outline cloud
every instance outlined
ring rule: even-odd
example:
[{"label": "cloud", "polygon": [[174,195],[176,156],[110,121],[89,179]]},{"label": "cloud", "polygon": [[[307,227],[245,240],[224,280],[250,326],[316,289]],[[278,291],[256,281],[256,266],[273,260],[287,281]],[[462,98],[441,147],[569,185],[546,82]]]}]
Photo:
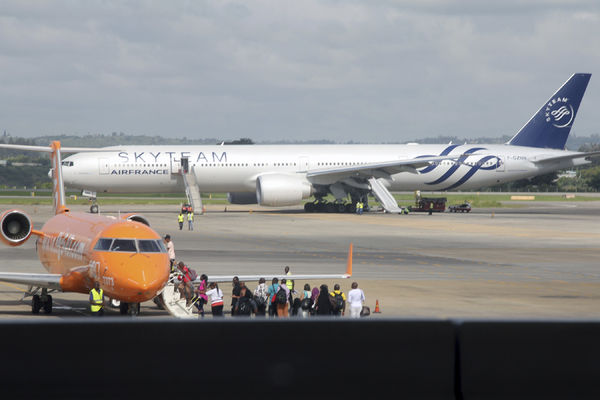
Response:
[{"label": "cloud", "polygon": [[[31,136],[53,133],[123,132],[169,136],[275,139],[323,139],[378,142],[410,140],[434,135],[495,136],[514,133],[572,72],[598,72],[600,57],[595,41],[600,36],[599,7],[592,1],[546,1],[489,3],[476,1],[365,2],[311,1],[282,1],[175,2],[123,1],[85,2],[4,2],[0,12],[0,81],[5,95],[0,102],[0,117],[9,133]],[[583,133],[597,133],[600,117],[584,115],[586,102],[598,106],[600,95],[591,82],[575,126]]]}]

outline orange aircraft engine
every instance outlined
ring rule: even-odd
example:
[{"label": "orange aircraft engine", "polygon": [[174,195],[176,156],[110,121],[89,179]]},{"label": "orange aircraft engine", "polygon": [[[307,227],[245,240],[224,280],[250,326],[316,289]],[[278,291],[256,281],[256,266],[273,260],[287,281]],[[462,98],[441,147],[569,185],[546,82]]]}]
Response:
[{"label": "orange aircraft engine", "polygon": [[10,210],[3,213],[0,219],[1,234],[0,239],[6,244],[10,246],[20,246],[28,240],[31,235],[33,225],[29,217],[24,213],[18,210]]}]

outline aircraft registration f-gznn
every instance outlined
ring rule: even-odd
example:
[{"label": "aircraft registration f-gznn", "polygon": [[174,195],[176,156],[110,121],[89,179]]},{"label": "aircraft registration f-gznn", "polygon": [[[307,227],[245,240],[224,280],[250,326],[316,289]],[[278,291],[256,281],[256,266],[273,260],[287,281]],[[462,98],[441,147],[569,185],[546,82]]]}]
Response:
[{"label": "aircraft registration f-gznn", "polygon": [[388,212],[398,211],[398,205],[388,191],[418,190],[431,191],[468,190],[535,176],[588,163],[588,158],[599,153],[584,153],[563,150],[591,74],[575,73],[554,93],[508,143],[501,145],[446,144],[442,145],[270,145],[192,146],[124,146],[103,148],[100,152],[89,152],[71,155],[63,161],[66,186],[94,194],[100,192],[183,192],[190,174],[199,192],[228,192],[229,202],[236,204],[259,204],[267,206],[297,205],[314,194],[316,201],[305,205],[307,211],[316,210],[323,197],[331,193],[336,199],[335,207],[328,207],[328,211],[352,211],[359,200],[366,202],[368,194],[374,194]]},{"label": "aircraft registration f-gznn", "polygon": [[[1,148],[47,152],[51,153],[53,190],[53,209],[55,215],[48,220],[40,230],[33,229],[32,221],[27,214],[18,210],[8,210],[0,215],[0,240],[10,246],[22,245],[33,235],[37,236],[36,248],[40,261],[50,273],[16,273],[0,272],[0,281],[28,285],[32,300],[32,312],[36,314],[43,309],[46,314],[52,313],[53,301],[49,291],[88,293],[98,283],[108,298],[120,301],[120,313],[138,315],[140,308],[140,303],[155,298],[165,287],[169,280],[170,272],[168,256],[160,235],[152,229],[145,217],[133,213],[124,215],[119,218],[109,216],[70,211],[66,204],[61,165],[61,143],[55,140],[50,147],[0,144]],[[349,278],[352,274],[352,243],[349,250],[346,274],[312,274],[284,276],[293,279],[312,279]],[[245,275],[239,277],[245,280],[258,280],[272,275]],[[232,276],[211,276],[211,282],[231,281]],[[83,151],[87,150],[73,148],[69,151]]]}]

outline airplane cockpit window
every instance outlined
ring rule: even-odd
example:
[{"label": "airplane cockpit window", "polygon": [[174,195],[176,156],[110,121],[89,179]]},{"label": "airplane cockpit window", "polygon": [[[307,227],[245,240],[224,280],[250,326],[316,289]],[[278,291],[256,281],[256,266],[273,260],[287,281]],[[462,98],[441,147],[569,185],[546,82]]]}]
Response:
[{"label": "airplane cockpit window", "polygon": [[111,246],[110,251],[119,252],[137,252],[136,243],[135,245],[135,240],[131,239],[114,239],[114,240]]},{"label": "airplane cockpit window", "polygon": [[142,253],[157,253],[164,252],[163,250],[163,246],[161,246],[162,242],[159,240],[138,240],[138,244],[139,250]]},{"label": "airplane cockpit window", "polygon": [[100,238],[94,247],[94,250],[99,251],[124,252],[156,253],[166,253],[167,251],[163,242],[159,239],[150,239],[138,240],[132,239]]}]

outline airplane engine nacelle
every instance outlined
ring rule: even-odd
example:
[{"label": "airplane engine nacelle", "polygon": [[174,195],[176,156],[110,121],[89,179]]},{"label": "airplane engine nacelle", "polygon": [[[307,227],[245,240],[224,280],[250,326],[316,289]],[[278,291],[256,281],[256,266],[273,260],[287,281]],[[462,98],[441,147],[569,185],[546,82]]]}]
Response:
[{"label": "airplane engine nacelle", "polygon": [[299,204],[304,199],[310,197],[312,189],[312,185],[304,179],[293,175],[276,174],[261,175],[257,178],[256,189],[256,196],[259,204],[265,206],[283,206]]},{"label": "airplane engine nacelle", "polygon": [[11,210],[4,212],[0,218],[0,226],[1,234],[0,239],[6,244],[12,246],[17,246],[21,245],[27,241],[31,234],[33,225],[29,217],[23,212],[16,210]]},{"label": "airplane engine nacelle", "polygon": [[148,220],[143,216],[139,214],[131,213],[128,214],[122,216],[122,218],[126,220],[131,221],[139,222],[147,226],[151,226]]},{"label": "airplane engine nacelle", "polygon": [[255,192],[231,192],[227,194],[227,199],[229,203],[234,204],[246,205],[251,204],[258,204],[257,193]]}]

